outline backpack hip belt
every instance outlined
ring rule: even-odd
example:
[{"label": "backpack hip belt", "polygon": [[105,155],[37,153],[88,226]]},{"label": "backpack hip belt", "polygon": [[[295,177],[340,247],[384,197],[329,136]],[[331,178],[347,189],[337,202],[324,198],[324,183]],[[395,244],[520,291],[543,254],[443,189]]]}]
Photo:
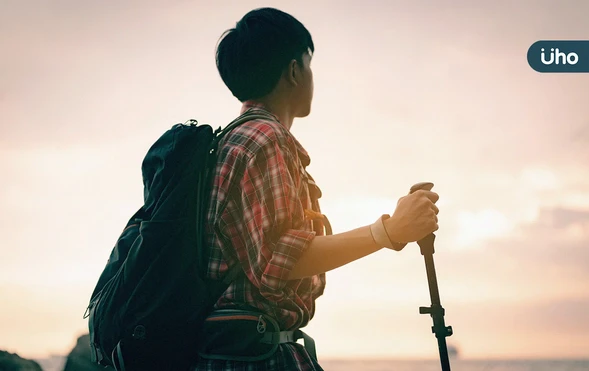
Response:
[{"label": "backpack hip belt", "polygon": [[[199,356],[205,359],[240,361],[260,361],[270,358],[276,351],[280,344],[295,343],[300,339],[304,339],[304,346],[307,352],[313,359],[317,360],[314,340],[300,329],[285,331],[280,331],[279,325],[274,318],[258,311],[235,309],[219,309],[210,314],[205,321],[203,330],[204,340],[199,352]],[[240,339],[236,343],[235,339]]]}]

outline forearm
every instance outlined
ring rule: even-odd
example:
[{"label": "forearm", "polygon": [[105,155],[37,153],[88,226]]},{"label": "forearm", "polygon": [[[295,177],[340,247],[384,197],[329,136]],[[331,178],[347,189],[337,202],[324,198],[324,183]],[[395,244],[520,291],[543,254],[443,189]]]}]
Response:
[{"label": "forearm", "polygon": [[294,266],[289,276],[290,280],[302,278],[324,273],[347,264],[377,251],[382,248],[375,243],[372,237],[369,225],[346,232],[327,236],[319,236],[315,237]]}]

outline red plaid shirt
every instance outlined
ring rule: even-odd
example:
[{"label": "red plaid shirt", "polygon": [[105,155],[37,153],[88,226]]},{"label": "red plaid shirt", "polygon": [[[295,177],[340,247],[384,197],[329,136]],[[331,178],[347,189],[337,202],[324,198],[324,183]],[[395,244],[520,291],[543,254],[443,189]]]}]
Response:
[{"label": "red plaid shirt", "polygon": [[[315,300],[323,293],[325,285],[325,274],[294,280],[287,280],[290,272],[302,254],[315,236],[324,234],[322,223],[305,218],[305,210],[320,211],[318,201],[320,192],[305,169],[311,163],[308,154],[287,128],[280,124],[277,120],[252,120],[234,129],[224,137],[219,146],[207,221],[209,245],[213,247],[209,261],[208,277],[218,280],[224,278],[230,267],[237,263],[241,264],[246,275],[240,275],[229,287],[215,305],[217,309],[247,305],[259,309],[275,318],[283,331],[301,328],[308,324],[315,312]],[[320,366],[313,361],[301,344],[282,344],[274,356],[265,361],[251,363],[213,360],[202,360],[198,370],[321,370]],[[266,110],[262,106],[247,102],[242,106],[242,113],[249,109]]]}]

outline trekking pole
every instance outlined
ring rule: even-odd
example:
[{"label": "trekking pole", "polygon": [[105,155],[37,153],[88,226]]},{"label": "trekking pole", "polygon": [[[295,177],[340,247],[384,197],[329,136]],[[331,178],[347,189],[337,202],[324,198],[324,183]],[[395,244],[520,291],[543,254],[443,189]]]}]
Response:
[{"label": "trekking pole", "polygon": [[[451,326],[446,326],[444,319],[445,311],[441,305],[434,262],[433,255],[435,251],[434,246],[435,235],[432,233],[417,242],[420,247],[421,253],[424,257],[428,282],[431,302],[431,306],[427,307],[419,307],[420,314],[430,314],[433,321],[432,331],[437,339],[442,371],[450,371],[450,366],[446,338],[452,335],[453,331]],[[433,187],[433,183],[426,182],[424,183],[419,183],[411,187],[410,194],[421,189],[430,191]]]}]

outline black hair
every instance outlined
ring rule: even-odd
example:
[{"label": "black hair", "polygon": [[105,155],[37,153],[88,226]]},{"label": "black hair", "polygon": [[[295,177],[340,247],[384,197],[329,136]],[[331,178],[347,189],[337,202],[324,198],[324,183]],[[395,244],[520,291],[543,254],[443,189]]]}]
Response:
[{"label": "black hair", "polygon": [[314,53],[314,46],[311,35],[304,25],[292,16],[277,9],[271,8],[259,8],[249,12],[237,23],[235,27],[224,32],[219,41],[216,52],[216,64],[221,77],[234,96],[242,102],[263,97],[272,91],[278,82],[283,71],[293,59],[300,63],[305,52]]}]

